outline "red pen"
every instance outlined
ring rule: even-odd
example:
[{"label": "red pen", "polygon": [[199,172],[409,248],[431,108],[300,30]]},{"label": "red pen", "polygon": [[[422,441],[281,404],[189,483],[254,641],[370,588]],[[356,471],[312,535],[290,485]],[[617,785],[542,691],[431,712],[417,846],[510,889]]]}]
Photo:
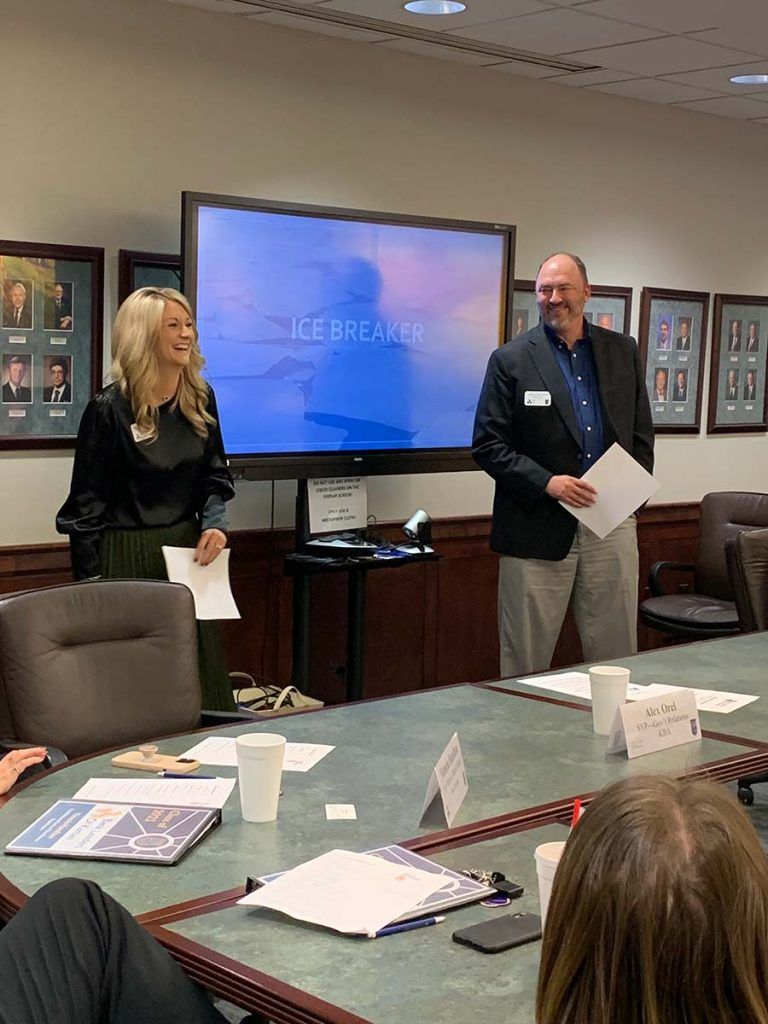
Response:
[{"label": "red pen", "polygon": [[574,798],[572,818],[570,827],[571,832],[580,819],[582,812],[582,803],[580,798]]}]

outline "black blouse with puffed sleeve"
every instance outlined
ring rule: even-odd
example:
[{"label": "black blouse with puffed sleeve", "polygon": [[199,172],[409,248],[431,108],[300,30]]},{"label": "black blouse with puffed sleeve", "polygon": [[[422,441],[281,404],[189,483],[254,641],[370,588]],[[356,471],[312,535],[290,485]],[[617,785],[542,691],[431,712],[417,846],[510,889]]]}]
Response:
[{"label": "black blouse with puffed sleeve", "polygon": [[216,421],[206,438],[200,437],[179,409],[170,401],[159,408],[158,435],[154,442],[136,441],[134,434],[134,418],[129,399],[116,384],[110,384],[93,397],[85,409],[79,426],[70,494],[55,518],[58,532],[69,535],[75,579],[82,579],[100,575],[100,533],[106,529],[133,529],[168,526],[197,518],[203,530],[212,527],[227,529],[223,503],[235,495],[234,485],[225,457],[214,393],[209,387],[207,409]]}]

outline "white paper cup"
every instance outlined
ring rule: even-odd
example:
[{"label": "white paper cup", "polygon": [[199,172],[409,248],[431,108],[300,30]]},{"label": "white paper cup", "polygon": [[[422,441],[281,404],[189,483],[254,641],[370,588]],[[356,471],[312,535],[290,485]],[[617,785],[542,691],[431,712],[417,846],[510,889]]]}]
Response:
[{"label": "white paper cup", "polygon": [[254,732],[236,736],[236,743],[240,797],[243,819],[252,822],[268,822],[276,819],[286,741],[284,736],[263,732]]},{"label": "white paper cup", "polygon": [[617,708],[625,703],[630,674],[630,670],[617,666],[592,666],[589,671],[592,707],[593,729],[596,734],[609,736]]},{"label": "white paper cup", "polygon": [[557,841],[539,845],[534,851],[537,871],[541,919],[543,924],[545,922],[555,874],[565,846],[565,841]]}]

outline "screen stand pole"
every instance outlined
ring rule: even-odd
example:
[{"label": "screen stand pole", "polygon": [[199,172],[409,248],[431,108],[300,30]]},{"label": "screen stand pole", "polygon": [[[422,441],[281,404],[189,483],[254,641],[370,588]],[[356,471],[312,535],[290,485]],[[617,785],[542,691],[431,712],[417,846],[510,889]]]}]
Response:
[{"label": "screen stand pole", "polygon": [[[292,683],[302,692],[309,693],[310,655],[311,587],[311,574],[301,573],[293,576]],[[306,479],[298,480],[295,513],[295,547],[297,553],[302,553],[309,538],[309,527],[308,487]]]}]

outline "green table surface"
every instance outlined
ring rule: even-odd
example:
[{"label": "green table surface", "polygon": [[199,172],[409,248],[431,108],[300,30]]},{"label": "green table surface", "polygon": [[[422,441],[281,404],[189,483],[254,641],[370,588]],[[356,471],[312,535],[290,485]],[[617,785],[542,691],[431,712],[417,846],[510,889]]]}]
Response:
[{"label": "green table surface", "polygon": [[[759,695],[760,699],[734,712],[726,714],[701,711],[701,722],[704,729],[768,743],[768,632],[752,634],[677,646],[672,646],[604,663],[625,666],[631,670],[631,681],[641,684],[658,683]],[[535,687],[535,676],[519,680],[504,680],[500,686],[582,703],[589,703]],[[586,671],[586,666],[578,666],[564,671]]]},{"label": "green table surface", "polygon": [[[472,686],[461,686],[326,709],[316,713],[286,717],[256,726],[260,731],[277,731],[293,741],[329,743],[336,748],[308,773],[284,773],[278,820],[264,825],[242,822],[236,788],[223,810],[223,823],[174,867],[52,858],[5,856],[0,871],[23,892],[31,893],[50,879],[66,874],[94,879],[136,915],[245,884],[246,876],[285,869],[337,846],[360,851],[428,833],[418,825],[430,772],[454,730],[459,734],[471,787],[454,825],[467,824],[599,789],[612,780],[641,771],[689,772],[700,764],[745,753],[747,748],[709,739],[629,762],[624,755],[605,755],[605,738],[593,735],[590,716],[574,709]],[[0,810],[0,843],[3,847],[58,799],[71,797],[90,777],[124,777],[124,771],[110,766],[111,753],[68,766],[23,789]],[[325,803],[353,803],[357,809],[357,821],[327,821]],[[179,754],[202,737],[198,734],[162,741],[161,752]],[[230,736],[255,727],[227,727],[219,733]],[[207,770],[234,777],[233,767]]]},{"label": "green table surface", "polygon": [[452,942],[452,931],[510,912],[539,912],[537,879],[533,852],[538,843],[567,838],[566,827],[550,825],[432,855],[431,859],[455,870],[473,866],[500,871],[524,885],[526,893],[507,908],[490,909],[475,904],[447,911],[443,924],[373,940],[346,936],[295,921],[263,909],[237,906],[169,924],[167,930],[195,941],[308,993],[378,1024],[455,1024],[480,1019],[485,1024],[533,1024],[535,993],[541,942],[537,942],[490,956]]}]

